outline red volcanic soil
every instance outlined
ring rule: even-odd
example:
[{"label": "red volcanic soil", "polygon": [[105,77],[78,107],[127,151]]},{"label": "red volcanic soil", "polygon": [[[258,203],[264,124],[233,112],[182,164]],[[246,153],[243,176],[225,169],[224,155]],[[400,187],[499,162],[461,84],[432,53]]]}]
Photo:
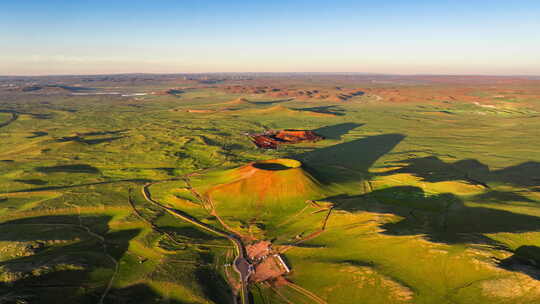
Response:
[{"label": "red volcanic soil", "polygon": [[409,76],[406,78],[432,84],[445,84],[486,85],[494,85],[517,84],[534,84],[538,81],[530,77],[508,76],[499,76],[477,75],[417,75],[415,76]]},{"label": "red volcanic soil", "polygon": [[325,138],[321,136],[312,131],[306,130],[279,130],[277,131],[268,131],[263,133],[255,134],[250,134],[248,135],[256,146],[260,148],[271,149],[276,149],[279,145],[288,144],[293,144],[303,142],[316,142]]},{"label": "red volcanic soil", "polygon": [[533,98],[537,98],[540,94],[538,90],[533,90],[529,89],[525,90],[500,86],[490,86],[480,85],[473,87],[456,85],[458,86],[413,86],[383,87],[367,88],[365,90],[368,95],[375,96],[378,100],[382,101],[399,103],[406,102],[422,102],[445,101],[467,102],[472,103],[487,103],[492,102],[495,98],[512,99],[516,101],[525,101]]},{"label": "red volcanic soil", "polygon": [[324,78],[311,77],[309,82],[299,78],[275,78],[241,82],[237,81],[235,85],[217,86],[228,93],[243,94],[259,94],[275,98],[315,101],[320,100],[338,102],[346,101],[353,97],[365,94],[374,98],[378,101],[395,103],[410,102],[439,102],[444,101],[473,103],[477,102],[482,104],[490,103],[495,99],[506,99],[518,102],[525,102],[537,100],[540,96],[540,78],[530,77],[469,76],[443,76],[429,75],[407,76],[364,76],[352,77],[328,76]]},{"label": "red volcanic soil", "polygon": [[319,181],[307,171],[303,168],[301,162],[291,159],[273,159],[254,162],[238,168],[231,170],[227,173],[228,182],[221,183],[207,190],[205,193],[215,203],[220,204],[231,200],[248,209],[253,208],[252,210],[261,210],[265,208],[273,208],[279,206],[286,206],[294,202],[303,202],[308,198],[320,197],[324,194]]},{"label": "red volcanic soil", "polygon": [[347,100],[353,97],[363,95],[364,91],[357,89],[344,89],[337,87],[333,89],[302,89],[282,88],[267,86],[245,86],[238,85],[234,86],[228,86],[224,87],[224,90],[229,93],[240,94],[262,94],[270,97],[281,98],[293,98],[301,100],[316,99],[334,101],[338,102]]},{"label": "red volcanic soil", "polygon": [[295,143],[303,141],[312,141],[310,142],[317,141],[323,139],[323,137],[319,135],[312,131],[306,130],[292,130],[289,129],[285,130],[281,130],[274,134],[274,137],[288,143]]}]

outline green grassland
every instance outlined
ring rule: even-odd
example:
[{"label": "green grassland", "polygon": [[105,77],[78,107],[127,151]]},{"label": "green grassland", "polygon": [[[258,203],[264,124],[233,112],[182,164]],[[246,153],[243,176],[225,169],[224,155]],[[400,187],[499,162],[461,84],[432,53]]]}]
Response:
[{"label": "green grassland", "polygon": [[[254,303],[314,303],[303,289],[328,303],[540,303],[540,118],[540,100],[515,101],[495,98],[489,107],[457,100],[394,104],[378,100],[368,94],[340,102],[273,99],[264,96],[228,94],[216,88],[189,89],[177,96],[146,95],[141,97],[46,95],[5,92],[0,99],[0,303],[231,303],[233,298],[230,267],[233,248],[227,240],[177,219],[146,200],[140,191],[145,183],[159,181],[148,188],[155,200],[215,227],[232,230],[253,239],[269,239],[281,250],[292,271],[286,278],[295,285],[251,284],[250,291]],[[211,190],[237,181],[236,172],[250,162],[288,157],[302,162],[301,173],[273,173],[274,183],[257,190],[258,180],[246,180],[221,192]],[[256,149],[244,133],[286,128],[312,129],[326,137],[323,141],[284,146],[277,150]],[[131,92],[164,90],[163,83],[125,89]],[[197,194],[210,194],[217,214]],[[309,191],[296,191],[305,184]],[[231,102],[240,97],[248,102]],[[186,181],[183,176],[197,171]]]}]

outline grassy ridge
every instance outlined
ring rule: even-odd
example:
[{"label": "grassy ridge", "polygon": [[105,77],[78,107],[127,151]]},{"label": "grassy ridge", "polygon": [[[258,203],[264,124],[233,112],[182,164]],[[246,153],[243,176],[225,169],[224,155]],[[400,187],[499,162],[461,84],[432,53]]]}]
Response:
[{"label": "grassy ridge", "polygon": [[[259,95],[245,96],[249,102],[229,103],[240,96],[208,88],[187,91],[179,96],[150,95],[136,99],[113,96],[10,96],[2,99],[0,109],[20,112],[19,119],[0,129],[0,244],[0,291],[13,292],[10,297],[54,303],[67,299],[72,303],[98,302],[112,281],[103,303],[121,303],[137,297],[139,302],[222,303],[232,297],[225,266],[229,244],[179,221],[145,203],[138,190],[147,181],[175,178],[195,170],[212,169],[190,179],[196,189],[213,197],[218,216],[232,228],[251,237],[275,240],[293,270],[288,279],[330,303],[410,303],[534,303],[540,300],[540,289],[534,264],[540,247],[538,137],[540,105],[536,99],[505,100],[495,98],[490,107],[458,101],[392,104],[367,95],[341,102],[284,100],[277,103]],[[326,137],[325,141],[288,146],[274,152],[255,149],[243,134],[270,128],[313,129]],[[170,207],[183,210],[212,225],[221,225],[182,180],[152,185],[152,196]],[[251,288],[257,303],[310,303],[302,292],[289,286],[259,286]],[[304,167],[281,171],[241,169],[248,162],[288,157],[302,161]],[[138,217],[128,201],[130,192],[135,207],[143,217]],[[302,239],[324,228],[324,232],[312,239]],[[11,116],[0,112],[0,124]],[[172,238],[152,228],[149,223],[170,234]],[[214,110],[190,114],[189,109]]]}]

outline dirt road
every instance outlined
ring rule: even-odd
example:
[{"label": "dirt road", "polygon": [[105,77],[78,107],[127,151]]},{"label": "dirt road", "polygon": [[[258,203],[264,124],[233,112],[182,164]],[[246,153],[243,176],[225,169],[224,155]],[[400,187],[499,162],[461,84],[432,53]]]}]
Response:
[{"label": "dirt road", "polygon": [[149,202],[168,212],[168,213],[189,223],[199,228],[220,236],[227,238],[234,245],[236,253],[236,257],[233,264],[234,269],[240,274],[242,286],[241,290],[240,301],[241,304],[250,304],[250,301],[247,281],[251,273],[251,264],[247,258],[246,250],[242,242],[235,234],[223,231],[209,225],[201,222],[195,218],[184,212],[165,206],[158,202],[152,199],[151,194],[148,188],[155,184],[169,181],[167,180],[163,181],[153,182],[145,184],[142,188],[142,196]]}]

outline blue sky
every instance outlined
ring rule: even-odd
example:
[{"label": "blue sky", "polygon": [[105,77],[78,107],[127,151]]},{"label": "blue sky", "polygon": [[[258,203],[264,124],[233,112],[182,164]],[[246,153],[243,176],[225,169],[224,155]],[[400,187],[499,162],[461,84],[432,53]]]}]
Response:
[{"label": "blue sky", "polygon": [[86,74],[138,72],[166,73],[195,72],[362,72],[416,74],[420,73],[443,74],[540,74],[540,1],[435,0],[323,1],[254,1],[110,0],[66,1],[27,0],[23,1],[0,1],[0,75]]}]

